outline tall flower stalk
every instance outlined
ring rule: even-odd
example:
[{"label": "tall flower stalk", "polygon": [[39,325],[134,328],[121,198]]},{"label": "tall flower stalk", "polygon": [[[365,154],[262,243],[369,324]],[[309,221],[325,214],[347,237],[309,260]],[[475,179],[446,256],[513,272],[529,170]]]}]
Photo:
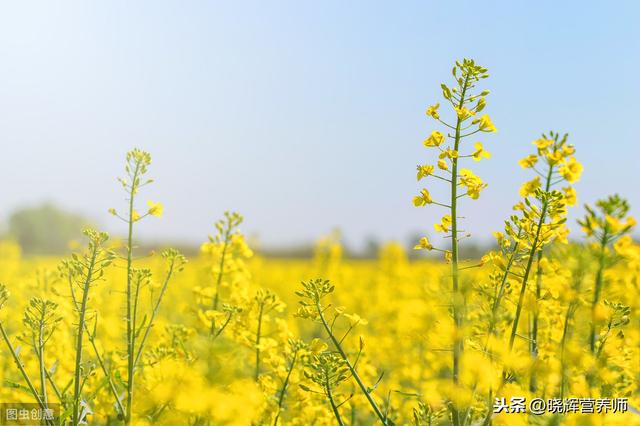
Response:
[{"label": "tall flower stalk", "polygon": [[[118,179],[127,195],[127,212],[125,216],[119,215],[115,209],[110,209],[110,213],[117,217],[127,224],[126,263],[126,346],[127,369],[126,380],[126,412],[124,416],[125,424],[131,424],[133,416],[135,374],[140,359],[150,330],[154,323],[146,322],[147,314],[143,321],[139,321],[139,310],[141,303],[142,289],[150,284],[152,277],[151,271],[143,269],[134,269],[134,225],[141,220],[149,216],[161,217],[163,213],[163,205],[152,201],[147,202],[148,209],[144,214],[140,214],[136,208],[136,199],[141,188],[154,182],[146,176],[151,162],[151,154],[137,148],[127,153],[125,167],[126,177]],[[170,265],[158,299],[151,302],[152,308],[151,317],[154,318],[165,293],[167,285],[173,274],[177,262],[181,270],[184,258],[175,251],[171,253],[165,252],[162,257],[167,258]],[[137,338],[142,335],[142,341],[137,343]]]},{"label": "tall flower stalk", "polygon": [[582,302],[580,296],[584,280],[585,272],[587,269],[587,258],[579,251],[575,250],[575,254],[568,250],[560,254],[565,258],[570,258],[572,257],[576,259],[576,264],[571,269],[571,280],[570,285],[563,297],[567,305],[564,316],[564,320],[562,336],[560,340],[560,370],[561,380],[559,392],[560,399],[564,399],[565,393],[567,390],[568,378],[568,368],[570,364],[567,360],[567,348],[572,336],[572,327],[576,313]]},{"label": "tall flower stalk", "polygon": [[[520,189],[520,194],[525,200],[513,208],[521,211],[522,215],[518,225],[524,232],[523,237],[518,241],[522,250],[520,260],[524,263],[520,272],[520,291],[509,339],[509,348],[512,349],[514,345],[530,275],[533,269],[533,261],[537,259],[538,268],[536,280],[536,301],[542,298],[542,270],[541,265],[544,247],[555,239],[566,242],[568,230],[565,225],[566,219],[566,207],[576,204],[576,193],[572,186],[563,187],[561,192],[551,188],[562,182],[573,183],[579,180],[583,166],[574,158],[575,148],[567,143],[568,134],[561,136],[555,132],[550,132],[549,136],[545,135],[533,142],[538,152],[530,155],[519,161],[520,167],[531,168],[537,175],[532,180],[524,183]],[[529,338],[530,351],[533,358],[537,357],[538,347],[538,307],[533,314],[533,322]],[[535,389],[535,378],[532,378],[531,387]]]},{"label": "tall flower stalk", "polygon": [[324,394],[328,402],[335,419],[339,426],[346,426],[339,409],[342,404],[336,400],[336,390],[340,384],[349,379],[349,367],[345,364],[345,360],[335,353],[324,352],[317,355],[312,355],[307,365],[308,370],[304,372],[306,378],[319,387],[320,390],[315,390],[305,385],[300,386],[308,392]]},{"label": "tall flower stalk", "polygon": [[284,305],[273,292],[263,289],[258,289],[253,301],[257,310],[255,340],[254,338],[255,361],[254,378],[256,381],[259,379],[261,371],[261,361],[262,349],[261,340],[265,332],[264,327],[267,315],[271,312],[275,310],[281,311],[284,307]]},{"label": "tall flower stalk", "polygon": [[524,251],[521,255],[521,259],[524,263],[521,269],[520,290],[516,306],[515,314],[511,326],[511,330],[509,338],[509,349],[513,350],[518,329],[519,321],[521,316],[530,275],[532,270],[533,261],[538,250],[555,238],[558,232],[562,233],[564,230],[563,226],[565,221],[566,209],[563,195],[557,191],[547,192],[537,189],[534,198],[538,204],[533,203],[528,199],[521,205],[523,217],[521,223],[526,231],[523,245]]},{"label": "tall flower stalk", "polygon": [[40,398],[45,408],[49,408],[49,400],[47,392],[47,376],[45,354],[46,345],[52,336],[55,330],[62,319],[57,312],[58,307],[57,303],[37,297],[33,297],[29,302],[29,304],[24,313],[23,322],[27,329],[30,339],[24,341],[32,347],[38,361],[38,373],[40,384]]},{"label": "tall flower stalk", "polygon": [[[567,207],[576,203],[576,193],[571,185],[564,187],[559,191],[551,188],[563,182],[574,183],[580,178],[582,167],[573,156],[575,148],[567,143],[568,135],[561,136],[557,133],[551,131],[549,136],[545,135],[533,142],[537,152],[519,161],[519,165],[523,168],[533,170],[536,175],[533,179],[524,183],[519,190],[522,200],[513,207],[515,213],[506,220],[504,232],[494,232],[499,248],[498,252],[491,252],[483,258],[484,262],[492,263],[495,269],[489,279],[494,288],[494,295],[488,309],[488,326],[483,351],[493,358],[493,352],[489,344],[491,337],[495,336],[500,318],[509,318],[509,314],[500,314],[504,309],[505,291],[508,286],[514,289],[518,289],[513,283],[520,283],[515,312],[508,326],[507,351],[513,350],[518,332],[518,328],[523,309],[531,274],[534,269],[534,261],[537,261],[535,299],[538,304],[542,299],[543,263],[542,249],[553,241],[567,242],[568,229],[565,227]],[[538,322],[540,306],[536,306],[532,314],[533,321],[527,337],[530,353],[535,365],[537,354],[539,329]],[[536,374],[534,369],[531,374],[529,385],[531,389],[536,387]],[[511,375],[511,371],[503,371],[503,384]],[[485,424],[490,420],[491,410],[485,416]]]},{"label": "tall flower stalk", "polygon": [[[253,254],[246,243],[242,234],[238,229],[244,219],[238,212],[224,211],[224,218],[215,222],[216,234],[209,236],[209,240],[201,246],[201,253],[207,260],[207,267],[213,279],[213,288],[195,289],[203,301],[200,312],[202,316],[209,322],[209,336],[215,340],[229,324],[237,309],[223,300],[222,291],[223,286],[233,281],[237,275],[242,275],[244,268],[243,259],[250,258]],[[220,313],[224,313],[222,323],[216,320],[221,317]]]},{"label": "tall flower stalk", "polygon": [[[460,227],[459,218],[459,200],[465,196],[476,200],[487,185],[469,169],[460,168],[460,159],[471,158],[476,161],[491,157],[479,141],[475,143],[472,150],[462,151],[464,140],[480,132],[495,132],[496,128],[487,114],[474,119],[485,107],[488,91],[474,92],[479,81],[488,77],[487,69],[480,66],[470,59],[457,61],[451,72],[456,82],[453,89],[442,83],[443,97],[451,106],[455,115],[455,124],[449,124],[440,118],[439,103],[427,108],[427,115],[434,119],[447,128],[446,136],[439,131],[434,131],[423,143],[426,147],[437,149],[440,153],[436,165],[425,164],[417,166],[417,177],[419,181],[428,176],[446,182],[449,188],[449,199],[448,204],[434,200],[427,188],[422,189],[419,195],[414,197],[413,202],[416,207],[432,204],[444,207],[449,213],[442,217],[441,222],[434,225],[436,231],[446,234],[451,246],[447,249],[436,249],[426,237],[422,237],[416,249],[438,250],[444,252],[446,259],[451,263],[451,310],[454,324],[457,331],[453,340],[452,379],[455,386],[459,384],[460,362],[464,349],[464,338],[461,332],[464,326],[465,293],[460,284],[460,267],[459,245],[463,231]],[[450,406],[452,424],[459,426],[462,420],[457,406],[452,402]]]},{"label": "tall flower stalk", "polygon": [[[346,370],[350,373],[368,402],[373,412],[383,425],[388,426],[392,425],[386,414],[382,411],[372,395],[376,386],[367,387],[356,368],[364,347],[364,341],[360,338],[360,346],[355,361],[351,361],[343,346],[343,342],[357,324],[363,324],[367,323],[356,314],[346,314],[340,309],[334,309],[334,315],[332,319],[327,319],[327,313],[332,305],[323,305],[323,299],[332,293],[335,287],[327,280],[317,279],[302,283],[303,289],[295,293],[301,298],[301,306],[295,316],[309,319],[321,325],[335,351],[331,356],[316,358],[322,367],[319,371],[326,381],[325,386],[325,391],[338,421],[342,425],[341,420],[335,404],[332,397],[331,390],[334,378],[339,378],[338,382],[345,380],[350,376],[345,375]],[[344,334],[340,337],[336,335],[335,330],[336,323],[340,317],[349,318],[349,326]],[[338,360],[342,361],[344,367],[337,368]],[[332,367],[331,371],[324,369],[328,365]]]},{"label": "tall flower stalk", "polygon": [[[216,222],[216,227],[218,234],[214,237],[209,238],[211,243],[216,243],[222,247],[219,259],[218,267],[214,274],[215,276],[215,293],[212,302],[212,309],[217,311],[220,301],[220,295],[221,287],[225,273],[226,262],[232,237],[237,227],[241,224],[243,220],[242,216],[235,212],[227,212],[224,213],[225,219],[220,221]],[[214,334],[214,327],[212,324],[211,334]]]},{"label": "tall flower stalk", "polygon": [[[39,407],[44,410],[48,410],[48,405],[45,398],[46,391],[41,383],[42,388],[39,393],[36,386],[27,371],[19,355],[19,350],[14,347],[4,327],[2,320],[0,318],[0,334],[12,357],[29,391],[34,398]],[[48,307],[44,307],[45,301],[32,299],[30,304],[32,309],[37,310],[43,314],[34,316],[29,314],[30,310],[29,307],[25,315],[25,322],[29,322],[33,319],[34,331],[36,335],[45,337],[44,341],[47,340],[59,320],[51,313],[56,310],[50,305],[47,304]],[[9,300],[9,292],[4,284],[0,284],[0,312]],[[47,418],[45,422],[47,426],[54,426],[54,421]],[[37,348],[44,350],[44,342],[41,347],[39,342]],[[41,322],[41,318],[48,319],[46,323]],[[42,373],[42,362],[40,362],[40,370]],[[41,305],[39,309],[33,305]],[[44,356],[43,351],[41,359],[43,360]],[[35,311],[31,309],[31,314]],[[40,334],[40,329],[43,334]]]},{"label": "tall flower stalk", "polygon": [[616,194],[596,202],[595,207],[584,205],[587,212],[584,218],[578,221],[591,244],[597,259],[597,264],[594,282],[591,306],[592,318],[588,340],[591,353],[596,354],[596,345],[599,336],[596,328],[598,307],[601,300],[605,279],[605,271],[624,257],[625,247],[630,246],[631,242],[629,235],[636,222],[632,216],[628,216],[629,208],[628,202]]},{"label": "tall flower stalk", "polygon": [[[567,143],[568,137],[567,133],[562,136],[552,131],[548,136],[544,134],[533,143],[537,147],[537,152],[522,159],[519,163],[522,168],[533,170],[536,174],[533,180],[524,183],[520,189],[520,195],[525,198],[539,191],[544,194],[549,194],[552,188],[561,182],[574,183],[579,179],[583,167],[574,158],[575,147]],[[541,241],[541,233],[545,232],[544,227],[548,218],[549,208],[546,201],[542,200],[538,223],[531,229],[527,229],[529,238],[534,235],[527,254],[523,255],[523,260],[526,264],[521,285],[521,297],[525,294],[529,277],[532,271],[535,259],[535,301],[542,301],[543,289],[543,261],[545,241]],[[528,341],[530,354],[535,364],[538,355],[539,341],[539,322],[540,308],[537,304],[531,313]],[[512,332],[510,336],[510,348],[513,348],[522,306],[520,299],[516,309],[516,318],[512,325]],[[574,205],[576,201],[575,191],[572,186],[563,187],[564,204],[569,205]],[[531,391],[535,391],[537,387],[537,377],[534,369],[531,374],[529,386]],[[557,233],[561,240],[566,240],[566,235],[560,235],[567,231],[565,227],[560,226]],[[529,227],[532,222],[524,222]],[[544,195],[539,196],[546,199]]]},{"label": "tall flower stalk", "polygon": [[72,425],[77,425],[87,420],[82,418],[80,410],[81,402],[81,388],[83,379],[82,375],[83,343],[87,317],[90,288],[94,283],[102,278],[105,270],[112,262],[115,256],[113,252],[104,248],[104,244],[108,241],[108,234],[86,229],[85,234],[89,240],[88,248],[86,252],[80,255],[74,254],[70,260],[62,263],[61,270],[68,276],[73,304],[78,316],[76,335],[76,345],[74,375]]},{"label": "tall flower stalk", "polygon": [[306,346],[303,341],[299,340],[289,339],[288,343],[289,353],[286,358],[288,363],[286,367],[286,374],[281,386],[276,394],[277,400],[277,406],[273,426],[277,426],[281,415],[290,382],[291,376],[299,360],[301,352],[305,350]]}]

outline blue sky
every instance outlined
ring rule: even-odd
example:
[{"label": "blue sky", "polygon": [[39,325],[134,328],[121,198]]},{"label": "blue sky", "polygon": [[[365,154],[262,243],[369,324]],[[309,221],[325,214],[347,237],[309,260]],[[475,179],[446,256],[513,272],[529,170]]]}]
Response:
[{"label": "blue sky", "polygon": [[106,212],[109,207],[122,207],[124,200],[114,178],[122,173],[124,153],[135,146],[151,151],[156,184],[142,197],[162,201],[166,206],[163,220],[143,225],[141,231],[149,239],[203,240],[224,209],[236,209],[246,216],[246,232],[258,235],[265,245],[282,245],[310,241],[338,226],[354,245],[368,236],[404,240],[413,232],[431,231],[431,225],[443,213],[436,208],[414,209],[410,198],[420,188],[415,181],[415,165],[430,158],[420,143],[435,127],[424,115],[425,106],[440,100],[439,82],[449,79],[454,59],[471,56],[490,69],[488,111],[500,132],[482,139],[493,158],[473,167],[490,185],[478,201],[464,204],[467,229],[482,241],[501,225],[517,198],[517,187],[530,176],[515,163],[532,150],[530,142],[549,129],[568,133],[586,170],[577,187],[581,204],[616,191],[627,197],[638,212],[637,176],[639,123],[636,106],[640,97],[640,30],[638,2],[329,2],[238,2],[172,1],[47,2],[17,1],[0,4],[0,142],[3,148],[1,215],[4,219],[14,207],[48,200],[91,216],[102,226],[118,233],[119,225]]}]

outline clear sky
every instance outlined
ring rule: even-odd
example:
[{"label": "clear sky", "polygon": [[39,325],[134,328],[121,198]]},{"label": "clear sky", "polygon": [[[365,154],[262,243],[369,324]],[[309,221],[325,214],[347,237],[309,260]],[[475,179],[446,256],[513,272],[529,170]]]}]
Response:
[{"label": "clear sky", "polygon": [[462,206],[468,229],[481,240],[500,227],[517,199],[517,187],[530,176],[515,163],[533,149],[530,142],[549,129],[569,132],[586,171],[577,187],[581,204],[616,191],[629,198],[638,213],[638,169],[640,122],[638,116],[640,53],[639,2],[505,1],[501,2],[251,1],[173,1],[37,2],[20,0],[0,3],[0,69],[1,219],[16,207],[48,200],[90,216],[105,228],[116,232],[121,225],[106,213],[109,207],[122,207],[125,202],[114,177],[122,174],[124,152],[135,146],[151,151],[154,161],[151,172],[157,181],[146,197],[165,203],[165,218],[142,226],[145,237],[202,241],[224,209],[236,209],[246,216],[246,232],[258,234],[265,245],[284,245],[312,240],[338,226],[354,244],[370,235],[404,240],[413,232],[432,229],[431,224],[443,213],[436,208],[414,209],[410,199],[420,187],[415,181],[415,165],[428,157],[420,142],[434,129],[423,110],[440,98],[439,82],[449,79],[454,59],[471,56],[490,69],[488,111],[500,132],[482,139],[493,158],[473,168],[490,184],[479,200]]}]

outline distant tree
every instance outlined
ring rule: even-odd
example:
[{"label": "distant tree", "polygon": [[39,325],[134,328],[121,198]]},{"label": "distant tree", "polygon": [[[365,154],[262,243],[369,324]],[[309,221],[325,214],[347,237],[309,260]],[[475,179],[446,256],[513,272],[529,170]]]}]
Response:
[{"label": "distant tree", "polygon": [[38,255],[55,255],[63,253],[69,250],[69,242],[81,238],[83,228],[87,226],[88,221],[80,215],[64,211],[49,203],[38,206],[18,209],[10,216],[8,229],[9,237],[15,239],[20,245],[25,254]]},{"label": "distant tree", "polygon": [[375,259],[378,255],[381,248],[381,245],[378,239],[375,236],[371,235],[365,239],[365,244],[363,254],[364,257],[371,259]]}]

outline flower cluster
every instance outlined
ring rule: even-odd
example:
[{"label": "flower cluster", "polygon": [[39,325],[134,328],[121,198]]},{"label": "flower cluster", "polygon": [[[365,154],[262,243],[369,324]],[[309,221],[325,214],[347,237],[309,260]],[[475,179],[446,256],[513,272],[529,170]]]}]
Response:
[{"label": "flower cluster", "polygon": [[[457,245],[458,234],[456,208],[459,199],[463,197],[478,199],[482,190],[488,185],[469,168],[459,168],[459,161],[465,158],[470,158],[474,161],[492,157],[480,142],[475,142],[472,149],[464,150],[465,140],[480,132],[495,132],[496,129],[488,115],[477,116],[486,108],[486,97],[490,92],[486,90],[474,94],[477,82],[488,77],[487,70],[470,59],[465,59],[461,62],[457,61],[451,72],[457,84],[451,89],[446,84],[441,85],[444,98],[452,109],[454,121],[448,123],[441,117],[439,103],[429,107],[426,114],[445,127],[445,134],[435,129],[423,142],[424,146],[439,151],[436,164],[422,164],[417,166],[417,181],[427,178],[444,181],[451,188],[450,201],[434,200],[428,188],[423,188],[413,199],[414,206],[419,207],[434,204],[450,210],[450,214],[444,216],[440,223],[434,224],[436,231],[450,235],[453,245]],[[414,247],[418,249],[435,250],[426,236]],[[452,257],[453,250],[439,250],[445,253],[446,258]]]}]

